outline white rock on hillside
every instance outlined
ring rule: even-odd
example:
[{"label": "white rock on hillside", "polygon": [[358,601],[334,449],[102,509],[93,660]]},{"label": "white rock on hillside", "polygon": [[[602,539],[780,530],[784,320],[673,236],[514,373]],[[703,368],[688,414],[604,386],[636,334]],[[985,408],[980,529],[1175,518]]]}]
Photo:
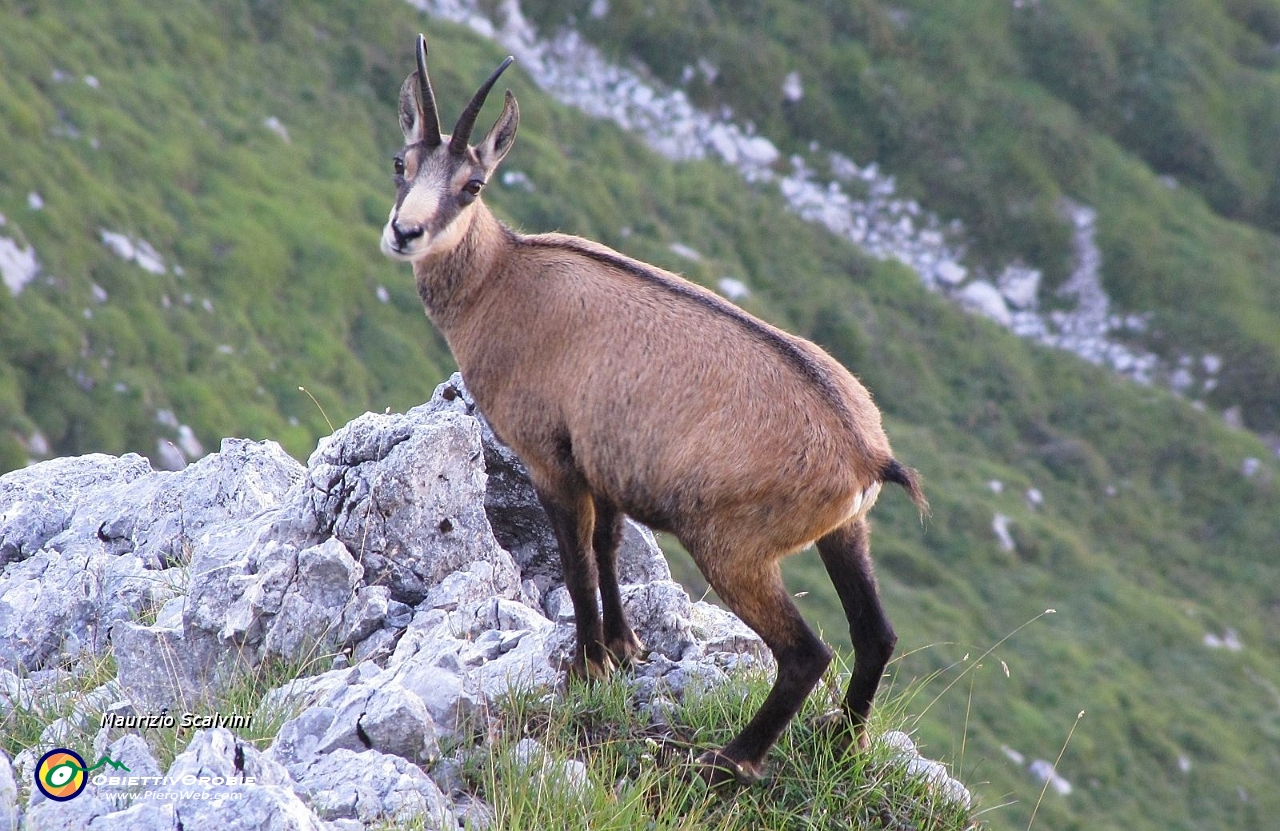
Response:
[{"label": "white rock on hillside", "polygon": [[1003,296],[997,287],[985,280],[976,280],[966,285],[957,292],[956,296],[965,307],[987,317],[1006,328],[1012,324],[1012,316]]},{"label": "white rock on hillside", "polygon": [[14,296],[18,296],[35,277],[40,269],[35,254],[35,249],[31,246],[22,247],[13,239],[6,237],[0,237],[0,275],[5,285]]},{"label": "white rock on hillside", "polygon": [[1030,763],[1028,770],[1036,779],[1047,784],[1055,793],[1065,796],[1072,793],[1073,787],[1070,782],[1057,773],[1053,763],[1042,759],[1037,759]]},{"label": "white rock on hillside", "polygon": [[901,764],[910,777],[921,780],[940,798],[967,808],[971,805],[971,794],[961,783],[951,777],[945,766],[940,763],[922,757],[911,738],[906,734],[899,731],[892,731],[880,737],[879,743],[890,750],[897,762]]},{"label": "white rock on hillside", "polygon": [[133,262],[148,272],[156,275],[168,273],[163,260],[153,246],[145,240],[131,237],[125,234],[110,231],[106,229],[99,229],[99,235],[102,242],[110,251],[127,262]]}]

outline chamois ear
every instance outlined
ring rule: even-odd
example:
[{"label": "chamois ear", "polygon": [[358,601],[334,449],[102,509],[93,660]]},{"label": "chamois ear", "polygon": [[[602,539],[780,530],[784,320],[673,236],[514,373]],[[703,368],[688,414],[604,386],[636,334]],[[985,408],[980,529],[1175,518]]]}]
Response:
[{"label": "chamois ear", "polygon": [[406,145],[417,144],[423,140],[425,126],[419,93],[418,74],[415,72],[408,75],[402,85],[399,100],[399,119]]},{"label": "chamois ear", "polygon": [[503,159],[514,144],[519,118],[519,110],[515,97],[508,89],[505,94],[504,107],[499,117],[476,150],[481,162],[491,172]]}]

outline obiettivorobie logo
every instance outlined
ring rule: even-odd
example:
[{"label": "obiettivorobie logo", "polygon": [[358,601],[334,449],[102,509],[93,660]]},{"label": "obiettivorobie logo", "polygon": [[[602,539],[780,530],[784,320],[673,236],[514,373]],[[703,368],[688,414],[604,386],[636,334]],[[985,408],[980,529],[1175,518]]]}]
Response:
[{"label": "obiettivorobie logo", "polygon": [[116,770],[130,771],[127,766],[103,754],[93,766],[87,767],[84,758],[74,751],[64,748],[54,748],[40,758],[35,771],[35,784],[40,793],[54,801],[66,801],[74,798],[82,792],[88,783],[88,774],[106,765]]},{"label": "obiettivorobie logo", "polygon": [[[130,767],[103,754],[93,766],[87,766],[83,757],[76,752],[66,748],[54,748],[42,756],[36,766],[35,784],[40,793],[51,800],[68,801],[80,795],[91,782],[97,787],[109,789],[104,793],[101,789],[96,795],[109,801],[116,800],[209,800],[216,804],[228,800],[244,799],[246,793],[240,788],[257,784],[256,777],[240,775],[226,777],[214,775],[157,776],[120,776],[119,772],[130,773]],[[112,771],[93,772],[108,766]]]}]

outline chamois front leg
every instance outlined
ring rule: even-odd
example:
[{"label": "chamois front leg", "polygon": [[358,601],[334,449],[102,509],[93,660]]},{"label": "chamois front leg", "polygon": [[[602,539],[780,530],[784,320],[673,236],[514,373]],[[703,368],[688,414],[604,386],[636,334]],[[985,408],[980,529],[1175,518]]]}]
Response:
[{"label": "chamois front leg", "polygon": [[593,537],[593,546],[597,568],[603,614],[603,626],[605,649],[618,665],[625,666],[644,657],[645,648],[627,621],[623,610],[617,574],[617,556],[623,532],[624,517],[615,505],[596,496],[593,500],[595,512],[595,525]]},{"label": "chamois front leg", "polygon": [[558,541],[564,579],[574,607],[577,640],[570,668],[571,676],[587,680],[606,677],[616,667],[606,648],[604,631],[597,599],[598,577],[596,562],[592,552],[592,541],[595,523],[595,511],[590,496],[585,490],[568,497],[562,497],[536,489],[541,503],[546,511]]}]

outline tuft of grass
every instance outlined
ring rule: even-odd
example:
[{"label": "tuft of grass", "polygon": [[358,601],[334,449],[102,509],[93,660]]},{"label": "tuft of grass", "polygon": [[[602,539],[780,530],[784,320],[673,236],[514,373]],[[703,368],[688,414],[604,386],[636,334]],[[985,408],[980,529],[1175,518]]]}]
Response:
[{"label": "tuft of grass", "polygon": [[51,725],[64,719],[72,739],[80,738],[81,732],[90,739],[99,721],[94,715],[100,716],[88,695],[117,676],[114,657],[107,654],[83,659],[64,671],[50,684],[39,683],[30,675],[18,676],[14,688],[0,694],[0,750],[12,758],[27,748],[41,744],[41,736]]}]

